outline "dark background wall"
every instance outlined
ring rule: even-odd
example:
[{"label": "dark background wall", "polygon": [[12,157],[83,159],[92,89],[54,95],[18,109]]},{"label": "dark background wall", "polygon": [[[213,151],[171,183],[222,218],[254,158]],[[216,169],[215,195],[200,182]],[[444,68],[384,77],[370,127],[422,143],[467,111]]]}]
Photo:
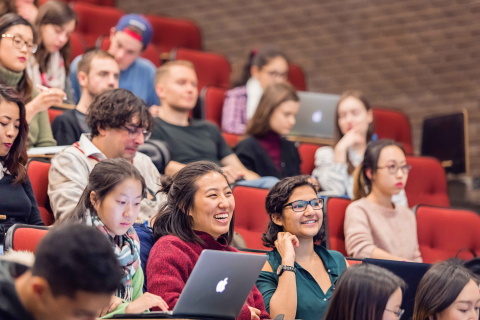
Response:
[{"label": "dark background wall", "polygon": [[436,114],[452,113],[467,108],[470,120],[470,154],[472,173],[476,175],[480,174],[480,110],[479,106],[480,90],[480,1],[466,0],[378,0],[374,1],[360,0],[345,1],[340,0],[126,0],[117,0],[118,6],[127,12],[148,13],[192,19],[199,25],[202,31],[204,50],[223,53],[232,63],[244,58],[250,47],[265,43],[273,43],[284,49],[292,60],[303,67],[307,76],[307,84],[310,91],[339,94],[346,89],[359,89],[365,92],[373,105],[403,110],[410,117],[416,153],[420,151],[421,125],[423,118]]}]

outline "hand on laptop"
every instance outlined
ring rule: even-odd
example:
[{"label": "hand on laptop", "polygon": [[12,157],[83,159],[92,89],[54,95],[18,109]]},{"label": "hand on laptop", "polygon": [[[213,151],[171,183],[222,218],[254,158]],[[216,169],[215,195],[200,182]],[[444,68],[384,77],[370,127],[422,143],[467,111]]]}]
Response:
[{"label": "hand on laptop", "polygon": [[257,319],[259,320],[260,318],[261,311],[258,309],[251,307],[247,307],[250,309],[251,315],[251,320],[257,320]]},{"label": "hand on laptop", "polygon": [[154,307],[158,307],[163,311],[168,311],[168,306],[166,302],[160,297],[156,295],[147,292],[145,293],[137,299],[131,302],[125,309],[125,313],[142,313]]},{"label": "hand on laptop", "polygon": [[108,307],[108,308],[103,309],[100,315],[100,317],[102,317],[106,315],[108,313],[112,312],[123,302],[119,297],[113,296],[112,295],[110,303]]}]

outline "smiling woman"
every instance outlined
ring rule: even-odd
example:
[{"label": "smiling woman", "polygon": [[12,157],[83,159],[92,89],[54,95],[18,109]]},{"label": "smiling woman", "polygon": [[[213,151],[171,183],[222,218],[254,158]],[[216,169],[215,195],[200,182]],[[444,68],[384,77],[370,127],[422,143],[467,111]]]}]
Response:
[{"label": "smiling woman", "polygon": [[[227,179],[218,165],[207,161],[199,161],[187,165],[171,177],[162,176],[162,192],[168,195],[167,201],[160,210],[153,227],[154,236],[157,241],[151,250],[147,265],[147,291],[156,294],[163,296],[170,309],[173,309],[201,253],[205,249],[225,251],[238,251],[229,245],[233,236],[235,201]],[[243,320],[260,319],[271,319],[265,309],[262,297],[255,286],[247,299],[237,319]]]}]

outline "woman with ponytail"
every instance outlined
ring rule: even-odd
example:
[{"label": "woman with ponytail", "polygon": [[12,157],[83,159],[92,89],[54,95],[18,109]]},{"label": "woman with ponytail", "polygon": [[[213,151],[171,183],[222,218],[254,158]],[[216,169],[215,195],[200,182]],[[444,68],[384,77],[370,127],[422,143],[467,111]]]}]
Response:
[{"label": "woman with ponytail", "polygon": [[143,292],[144,275],[140,261],[140,245],[138,237],[133,227],[140,211],[140,203],[144,197],[146,186],[145,180],[137,169],[129,162],[121,158],[102,160],[95,166],[90,175],[88,184],[74,210],[59,221],[56,225],[68,223],[82,223],[97,228],[109,239],[122,267],[124,275],[121,286],[115,294],[108,309],[103,311],[101,317],[110,318],[115,314],[130,313],[142,313],[154,307],[166,311],[168,308],[164,301],[158,296]]},{"label": "woman with ponytail", "polygon": [[348,255],[358,258],[371,258],[422,262],[418,244],[416,222],[414,213],[407,207],[393,203],[392,197],[402,191],[405,186],[411,166],[407,164],[404,150],[400,145],[391,140],[378,140],[367,145],[363,161],[357,168],[355,172],[354,191],[354,201],[347,207],[344,226],[346,248]]},{"label": "woman with ponytail", "polygon": [[249,119],[253,117],[264,90],[271,84],[275,83],[286,82],[288,75],[288,59],[285,53],[278,48],[270,46],[258,50],[254,50],[250,52],[247,63],[243,67],[240,77],[233,84],[233,88],[226,93],[222,114],[222,130],[226,132],[241,135],[245,133],[247,123]]}]

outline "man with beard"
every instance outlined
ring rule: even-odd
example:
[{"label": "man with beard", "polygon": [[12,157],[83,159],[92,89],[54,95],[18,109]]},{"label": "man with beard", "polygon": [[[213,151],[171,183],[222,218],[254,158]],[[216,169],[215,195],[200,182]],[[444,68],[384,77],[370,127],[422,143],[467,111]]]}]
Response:
[{"label": "man with beard", "polygon": [[119,87],[120,68],[114,57],[109,53],[99,50],[93,50],[83,55],[78,64],[77,73],[78,81],[81,87],[82,95],[75,109],[66,112],[56,117],[52,125],[53,135],[58,145],[70,145],[78,141],[82,133],[90,133],[90,129],[85,121],[89,108],[96,96],[107,90],[115,89]]}]

